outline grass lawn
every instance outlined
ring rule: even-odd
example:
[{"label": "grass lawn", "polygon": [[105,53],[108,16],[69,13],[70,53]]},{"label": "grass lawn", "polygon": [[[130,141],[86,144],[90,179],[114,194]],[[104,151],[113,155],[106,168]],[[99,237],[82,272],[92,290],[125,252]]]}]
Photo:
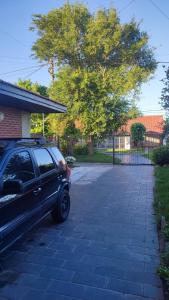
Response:
[{"label": "grass lawn", "polygon": [[156,167],[155,172],[155,196],[154,205],[157,217],[157,221],[159,225],[160,223],[161,217],[164,216],[165,218],[166,224],[164,228],[160,230],[160,236],[163,236],[164,239],[167,247],[165,247],[164,252],[161,253],[161,263],[159,268],[158,271],[159,276],[163,279],[163,285],[164,289],[165,299],[169,299],[169,248],[167,245],[169,242],[169,167]]},{"label": "grass lawn", "polygon": [[[105,154],[103,153],[102,153],[97,152],[92,155],[75,155],[76,160],[79,162],[83,162],[98,163],[113,163],[113,157]],[[115,159],[116,163],[120,163],[120,159],[116,158]]]},{"label": "grass lawn", "polygon": [[[136,151],[135,149],[129,149],[131,150],[123,149],[115,149],[115,152],[118,153],[132,153]],[[113,152],[113,148],[100,148],[102,149],[98,149],[98,152],[103,153],[107,153],[105,152],[112,153]]]},{"label": "grass lawn", "polygon": [[154,204],[158,219],[159,220],[161,216],[165,216],[167,222],[169,223],[169,167],[156,167],[155,172],[156,183],[155,184],[155,202]]},{"label": "grass lawn", "polygon": [[152,160],[152,151],[151,151],[147,153],[142,153],[142,157],[143,156],[151,160]]}]

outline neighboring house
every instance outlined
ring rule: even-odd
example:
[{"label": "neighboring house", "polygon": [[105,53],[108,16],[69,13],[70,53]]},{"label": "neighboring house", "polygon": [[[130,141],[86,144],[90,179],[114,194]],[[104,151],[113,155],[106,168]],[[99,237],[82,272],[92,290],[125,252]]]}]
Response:
[{"label": "neighboring house", "polygon": [[[122,127],[114,136],[114,145],[115,149],[119,149],[129,150],[133,147],[134,147],[131,136],[131,126],[135,123],[141,123],[145,126],[146,130],[146,132],[142,146],[145,147],[149,148],[150,147],[154,147],[158,146],[163,143],[163,133],[164,119],[162,115],[157,115],[155,116],[143,116],[132,119],[130,119],[126,125],[122,126]],[[113,136],[109,136],[109,137],[105,139],[105,140],[98,144],[98,147],[111,148],[113,147]]]},{"label": "neighboring house", "polygon": [[8,138],[12,137],[14,138],[23,137],[25,138],[30,137],[30,117],[31,113],[62,113],[66,112],[66,106],[34,93],[18,87],[14,85],[1,80],[0,81],[0,138]]},{"label": "neighboring house", "polygon": [[155,147],[160,145],[163,141],[163,133],[164,119],[162,115],[157,115],[153,116],[149,115],[151,116],[143,116],[132,119],[130,119],[126,125],[122,127],[115,138],[115,148],[120,149],[131,149],[133,146],[133,144],[131,136],[131,129],[132,125],[136,123],[140,123],[143,124],[146,130],[145,136],[142,145],[144,147]]}]

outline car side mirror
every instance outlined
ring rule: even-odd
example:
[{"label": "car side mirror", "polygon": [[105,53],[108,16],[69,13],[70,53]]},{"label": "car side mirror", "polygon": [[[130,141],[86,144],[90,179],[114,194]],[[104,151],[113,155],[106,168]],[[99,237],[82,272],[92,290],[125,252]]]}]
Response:
[{"label": "car side mirror", "polygon": [[15,194],[19,194],[23,192],[23,184],[21,180],[7,180],[5,181],[4,181],[3,185],[3,189],[2,191],[4,195]]}]

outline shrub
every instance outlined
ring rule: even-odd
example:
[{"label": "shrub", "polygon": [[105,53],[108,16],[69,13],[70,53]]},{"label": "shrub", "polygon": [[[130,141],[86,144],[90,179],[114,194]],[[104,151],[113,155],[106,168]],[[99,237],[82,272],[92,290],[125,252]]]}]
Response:
[{"label": "shrub", "polygon": [[69,156],[65,157],[65,159],[68,165],[72,165],[76,162],[76,158],[72,156]]},{"label": "shrub", "polygon": [[133,140],[135,146],[136,146],[140,143],[144,141],[144,137],[146,130],[145,126],[141,123],[134,123],[133,125],[132,123],[131,130],[132,141]]},{"label": "shrub", "polygon": [[158,165],[162,166],[164,165],[168,165],[169,163],[169,147],[167,146],[162,146],[158,148],[153,150],[152,157],[153,162]]},{"label": "shrub", "polygon": [[161,278],[167,281],[168,284],[169,282],[169,268],[165,266],[161,265],[163,266],[161,266],[158,268],[157,273],[160,277]]},{"label": "shrub", "polygon": [[88,154],[88,150],[87,145],[83,144],[85,145],[76,145],[74,149],[74,154],[77,155],[87,155]]}]

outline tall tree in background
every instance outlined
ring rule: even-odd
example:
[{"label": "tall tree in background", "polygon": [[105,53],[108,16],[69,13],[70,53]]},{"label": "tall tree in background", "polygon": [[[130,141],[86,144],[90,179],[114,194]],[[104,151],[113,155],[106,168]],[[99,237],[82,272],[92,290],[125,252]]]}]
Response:
[{"label": "tall tree in background", "polygon": [[132,123],[131,130],[131,134],[132,140],[134,144],[134,146],[142,146],[143,141],[144,141],[146,130],[145,126],[141,123],[134,123],[133,125]]},{"label": "tall tree in background", "polygon": [[161,99],[161,103],[162,107],[166,110],[167,114],[169,114],[169,69],[168,67],[165,71],[165,77],[162,81],[164,85],[163,90],[162,88]]},{"label": "tall tree in background", "polygon": [[63,124],[79,121],[82,133],[87,137],[89,146],[90,154],[93,150],[93,142],[95,137],[99,137],[113,130],[117,130],[126,121],[131,105],[128,100],[131,91],[137,89],[141,83],[145,82],[155,70],[156,65],[151,48],[148,45],[148,37],[146,33],[141,31],[138,24],[133,20],[126,24],[121,24],[115,9],[101,9],[92,15],[84,4],[70,4],[68,3],[59,8],[52,10],[46,15],[33,15],[31,30],[37,31],[38,37],[32,48],[35,57],[46,62],[52,62],[53,74],[52,73],[53,84],[50,90],[50,95],[68,106],[68,115],[57,117],[64,120]]},{"label": "tall tree in background", "polygon": [[[31,133],[40,134],[40,136],[43,132],[43,127],[44,125],[44,130],[46,134],[49,133],[48,123],[47,118],[48,115],[45,114],[45,118],[46,120],[45,124],[43,124],[44,120],[44,116],[41,114],[37,113],[33,113],[32,115],[31,113]],[[41,95],[41,96],[48,97],[48,91],[47,87],[44,86],[37,83],[38,82],[33,83],[30,79],[26,80],[19,79],[17,83],[16,84],[21,88],[23,88],[27,90]]]}]

